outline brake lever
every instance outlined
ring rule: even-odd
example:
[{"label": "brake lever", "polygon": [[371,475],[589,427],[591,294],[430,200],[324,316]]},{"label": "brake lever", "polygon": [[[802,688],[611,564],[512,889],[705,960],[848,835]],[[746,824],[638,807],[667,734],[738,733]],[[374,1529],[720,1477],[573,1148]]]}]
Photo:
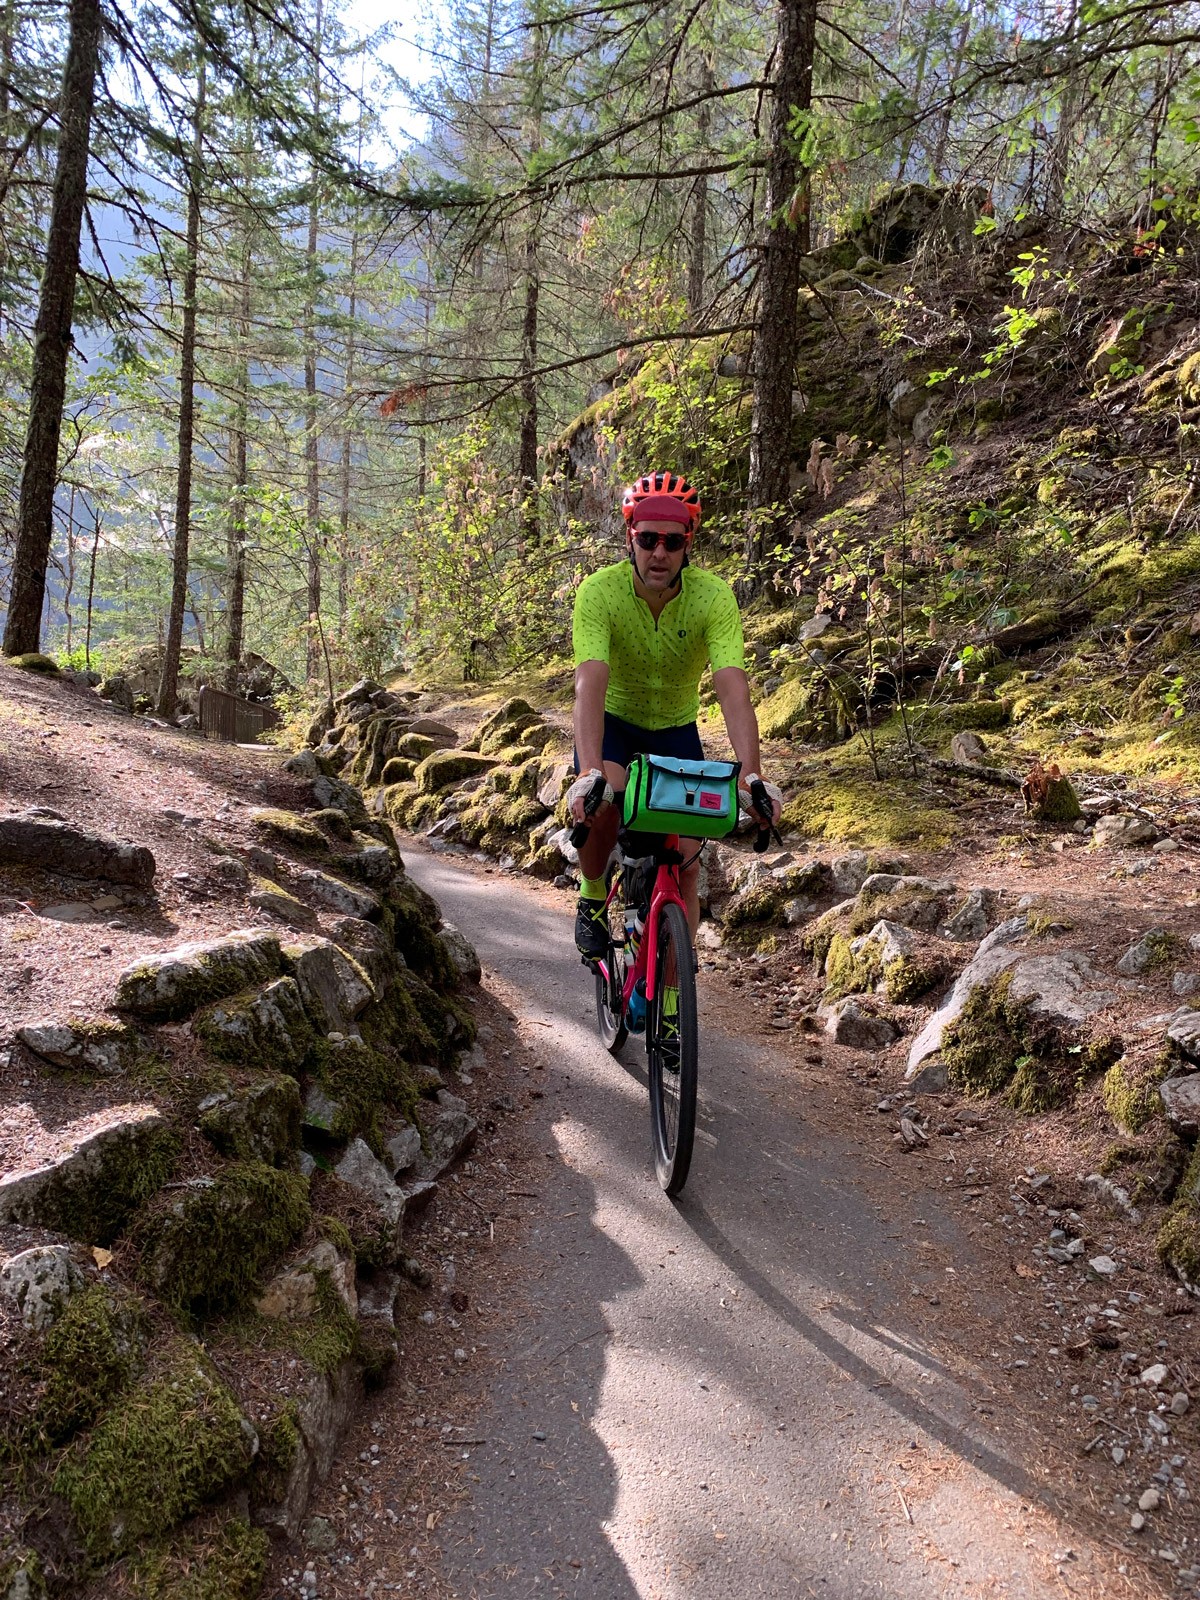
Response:
[{"label": "brake lever", "polygon": [[752,807],[759,820],[759,826],[753,846],[754,853],[761,854],[767,850],[773,837],[778,844],[782,846],[782,838],[774,823],[772,806],[764,783],[759,779],[751,787],[750,793]]}]

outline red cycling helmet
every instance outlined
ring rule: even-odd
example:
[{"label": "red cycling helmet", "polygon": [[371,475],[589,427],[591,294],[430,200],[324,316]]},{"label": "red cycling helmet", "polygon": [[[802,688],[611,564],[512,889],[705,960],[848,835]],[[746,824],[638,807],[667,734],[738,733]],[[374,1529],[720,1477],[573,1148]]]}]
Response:
[{"label": "red cycling helmet", "polygon": [[625,489],[622,501],[622,512],[627,525],[632,525],[640,503],[652,497],[667,496],[680,502],[686,507],[690,515],[687,531],[689,535],[694,535],[700,523],[702,508],[697,491],[681,474],[659,471],[643,475]]}]

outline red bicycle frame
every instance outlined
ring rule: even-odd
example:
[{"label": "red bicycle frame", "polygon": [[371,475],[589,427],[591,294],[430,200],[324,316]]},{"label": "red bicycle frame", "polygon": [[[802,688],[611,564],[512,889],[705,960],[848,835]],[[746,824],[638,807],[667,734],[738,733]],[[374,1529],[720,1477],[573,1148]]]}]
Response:
[{"label": "red bicycle frame", "polygon": [[[670,901],[678,905],[687,917],[687,909],[681,894],[677,877],[678,863],[664,862],[659,865],[646,916],[644,930],[636,959],[626,974],[622,998],[623,1008],[627,1007],[634,987],[639,978],[646,979],[645,994],[648,1005],[655,997],[655,982],[659,921],[662,907]],[[665,839],[665,848],[679,854],[679,835],[668,835]],[[605,903],[606,914],[616,892],[617,884],[615,878]],[[606,981],[610,978],[606,962],[600,961],[599,965]]]}]

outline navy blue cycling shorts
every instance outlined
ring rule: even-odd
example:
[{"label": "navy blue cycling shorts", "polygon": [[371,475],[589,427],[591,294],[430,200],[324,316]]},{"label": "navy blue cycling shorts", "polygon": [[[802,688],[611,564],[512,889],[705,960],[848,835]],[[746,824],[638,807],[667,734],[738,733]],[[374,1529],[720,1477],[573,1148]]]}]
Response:
[{"label": "navy blue cycling shorts", "polygon": [[[696,722],[654,730],[642,728],[605,711],[602,750],[602,759],[627,767],[634,754],[649,754],[693,760],[704,760],[704,753]],[[577,750],[574,756],[574,770],[581,771]]]}]

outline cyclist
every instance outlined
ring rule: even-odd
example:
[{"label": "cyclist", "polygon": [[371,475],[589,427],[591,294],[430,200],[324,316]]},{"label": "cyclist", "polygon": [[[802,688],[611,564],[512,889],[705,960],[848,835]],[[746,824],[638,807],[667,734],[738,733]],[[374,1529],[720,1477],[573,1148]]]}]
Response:
[{"label": "cyclist", "polygon": [[[585,821],[585,803],[601,773],[607,781],[606,800],[625,787],[627,763],[638,753],[700,760],[704,755],[697,726],[700,677],[708,664],[731,744],[741,765],[738,785],[747,794],[760,769],[759,734],[745,669],[741,622],[736,599],[725,581],[688,563],[702,511],[697,491],[681,475],[662,471],[645,474],[623,492],[627,558],[585,577],[577,592],[573,613],[575,769],[579,776],[568,792],[568,809],[577,822]],[[587,840],[579,849],[581,882],[575,932],[577,948],[586,960],[600,959],[607,949],[604,875],[620,822],[617,807],[605,802],[595,814]],[[680,840],[687,863],[680,880],[693,938],[698,924],[699,841]],[[774,784],[766,784],[777,823],[783,796]]]}]

